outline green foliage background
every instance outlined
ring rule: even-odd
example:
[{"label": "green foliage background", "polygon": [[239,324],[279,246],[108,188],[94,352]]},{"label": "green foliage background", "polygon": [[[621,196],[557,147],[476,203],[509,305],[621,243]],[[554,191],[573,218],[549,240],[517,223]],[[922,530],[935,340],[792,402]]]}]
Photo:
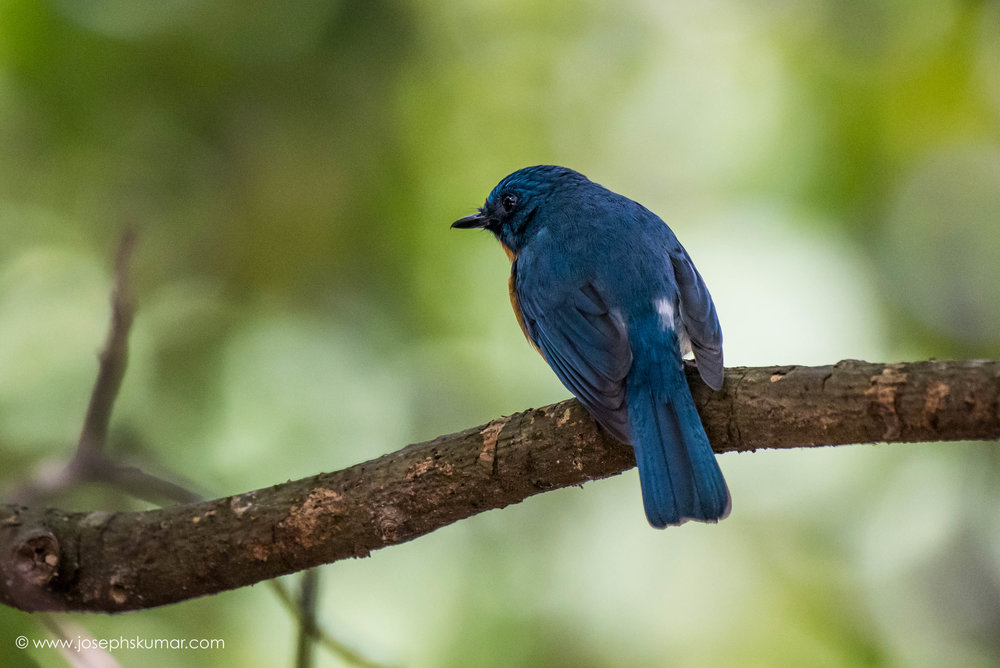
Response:
[{"label": "green foliage background", "polygon": [[[699,265],[720,307],[729,364],[830,363],[846,357],[888,360],[1000,356],[1000,9],[996,3],[949,0],[773,3],[408,1],[0,0],[0,460],[9,486],[68,455],[82,420],[107,317],[111,256],[123,225],[137,224],[141,235],[135,271],[140,302],[128,375],[116,410],[114,444],[123,459],[180,472],[206,494],[229,494],[355,463],[418,441],[563,398],[568,394],[523,340],[506,302],[507,260],[488,236],[449,231],[449,222],[474,210],[501,176],[530,163],[563,163],[647,205],[670,223]],[[635,472],[482,515],[365,559],[324,568],[320,618],[332,633],[371,659],[407,666],[997,665],[1000,653],[1000,461],[993,445],[948,445],[845,448],[722,456],[735,508],[723,524],[654,531],[643,520]],[[124,666],[283,665],[293,658],[294,626],[265,586],[121,617],[64,615],[59,622],[94,638],[222,637],[226,650],[115,652]],[[0,665],[62,665],[54,650],[16,650],[14,636],[46,637],[36,617],[0,608]],[[45,501],[80,509],[142,507],[111,490],[88,487]]]}]

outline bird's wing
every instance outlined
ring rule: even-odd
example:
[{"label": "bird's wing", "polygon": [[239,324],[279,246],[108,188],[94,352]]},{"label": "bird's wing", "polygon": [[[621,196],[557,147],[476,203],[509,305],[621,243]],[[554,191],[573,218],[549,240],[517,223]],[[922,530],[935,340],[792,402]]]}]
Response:
[{"label": "bird's wing", "polygon": [[716,390],[722,388],[724,371],[721,328],[714,303],[704,281],[685,250],[678,243],[678,248],[670,253],[680,299],[680,316],[691,343],[702,379],[712,388]]},{"label": "bird's wing", "polygon": [[572,392],[603,427],[619,440],[629,443],[629,432],[624,380],[632,364],[632,355],[625,324],[619,313],[609,308],[606,300],[594,285],[587,283],[555,295],[550,289],[526,290],[520,284],[515,287],[517,301],[515,307],[520,309],[523,325],[526,333],[566,387]]}]

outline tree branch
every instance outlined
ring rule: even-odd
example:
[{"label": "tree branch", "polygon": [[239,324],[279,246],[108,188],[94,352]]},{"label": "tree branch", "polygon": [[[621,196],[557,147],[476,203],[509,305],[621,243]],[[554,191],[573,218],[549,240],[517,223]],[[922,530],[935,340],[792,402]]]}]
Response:
[{"label": "tree branch", "polygon": [[127,365],[128,338],[134,314],[134,303],[129,277],[129,267],[136,240],[134,229],[127,229],[121,238],[115,260],[115,277],[111,299],[111,319],[107,340],[101,353],[98,377],[93,389],[79,440],[75,459],[79,461],[81,468],[86,468],[102,458],[105,449],[112,410],[123,380]]},{"label": "tree branch", "polygon": [[[497,419],[485,425],[411,446],[350,468],[221,499],[142,512],[88,513],[0,504],[0,602],[25,610],[83,610],[112,612],[147,608],[228,590],[401,543],[480,512],[517,503],[534,494],[614,475],[634,466],[632,451],[603,434],[575,399]],[[717,452],[877,442],[996,440],[1000,437],[1000,361],[885,363],[845,361],[832,366],[794,366],[727,369],[724,390],[714,394],[698,380],[693,366],[686,369],[708,434]]]},{"label": "tree branch", "polygon": [[[41,496],[62,491],[85,482],[102,482],[132,496],[156,503],[165,500],[180,503],[194,503],[204,498],[186,486],[173,481],[181,477],[171,473],[172,480],[153,475],[137,467],[119,464],[108,451],[107,442],[112,412],[126,372],[128,357],[128,337],[135,312],[129,268],[136,241],[136,230],[129,228],[122,234],[115,260],[115,273],[111,301],[111,316],[105,344],[99,356],[99,368],[80,435],[71,459],[56,469],[48,461],[27,481],[19,485],[9,496],[16,506],[35,501]],[[320,626],[315,613],[318,590],[318,571],[312,568],[303,574],[300,602],[294,601],[280,580],[274,579],[269,582],[273,591],[296,618],[300,627],[297,658],[300,665],[311,665],[313,645],[317,643],[351,665],[380,667],[338,641]],[[55,576],[58,563],[58,537],[43,528],[27,531],[28,539],[18,546],[18,553],[11,555],[15,568],[35,570],[31,578]],[[64,638],[66,634],[55,620],[43,614],[42,622],[55,637]],[[12,581],[12,587],[24,584]]]},{"label": "tree branch", "polygon": [[30,503],[38,497],[61,491],[82,482],[101,482],[114,485],[137,497],[154,502],[163,499],[175,502],[186,503],[202,500],[200,496],[177,483],[145,472],[135,467],[119,464],[108,454],[107,439],[113,408],[126,372],[128,357],[128,339],[135,312],[129,269],[136,242],[136,231],[130,227],[122,234],[116,254],[114,282],[111,297],[111,316],[105,344],[99,355],[98,375],[92,390],[82,429],[72,458],[55,469],[47,461],[35,475],[5,495],[16,503]]}]

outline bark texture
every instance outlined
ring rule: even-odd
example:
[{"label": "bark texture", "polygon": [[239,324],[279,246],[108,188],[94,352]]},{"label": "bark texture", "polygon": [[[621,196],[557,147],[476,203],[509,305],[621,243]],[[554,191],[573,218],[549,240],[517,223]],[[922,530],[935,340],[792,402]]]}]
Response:
[{"label": "bark texture", "polygon": [[[534,494],[617,474],[635,465],[631,449],[605,436],[574,399],[504,417],[474,428],[421,443],[352,467],[225,498],[141,512],[68,512],[51,508],[0,505],[0,602],[25,610],[81,610],[115,612],[148,608],[232,589],[401,543],[480,512],[517,503]],[[717,452],[857,443],[980,440],[1000,440],[1000,361],[879,363],[848,360],[828,367],[787,366],[727,369],[724,389],[714,393],[701,383],[693,366],[686,369],[707,433]]]}]

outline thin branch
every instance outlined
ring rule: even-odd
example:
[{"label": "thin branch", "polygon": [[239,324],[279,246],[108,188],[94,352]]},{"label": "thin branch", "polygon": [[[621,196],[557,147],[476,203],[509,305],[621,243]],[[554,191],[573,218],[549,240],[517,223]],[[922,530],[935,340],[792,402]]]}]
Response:
[{"label": "thin branch", "polygon": [[[115,659],[108,650],[100,648],[96,639],[92,638],[88,632],[68,619],[56,620],[52,615],[44,614],[39,616],[42,624],[52,636],[63,644],[57,648],[67,665],[73,668],[119,668],[120,664]],[[89,642],[80,647],[80,639],[85,637]]]},{"label": "thin branch", "polygon": [[165,501],[169,503],[191,503],[203,500],[203,496],[178,483],[146,472],[135,466],[121,465],[107,460],[92,470],[89,480],[109,484],[133,497],[161,505]]},{"label": "thin branch", "polygon": [[136,241],[136,235],[134,229],[127,229],[121,238],[115,261],[115,277],[111,300],[111,321],[105,346],[99,357],[100,363],[97,380],[94,386],[78,444],[76,459],[86,462],[93,462],[99,459],[105,448],[113,406],[119,392],[127,366],[128,348],[128,337],[134,314],[134,302],[129,275],[129,268]]},{"label": "thin branch", "polygon": [[299,611],[299,626],[296,647],[296,668],[312,668],[314,643],[317,636],[316,608],[318,596],[319,569],[309,569],[301,573],[299,587],[300,592],[297,603],[297,607]]},{"label": "thin branch", "polygon": [[[363,668],[388,668],[385,664],[375,662],[359,654],[335,638],[320,626],[314,619],[314,623],[308,626],[312,640],[320,643],[329,652],[349,664]],[[285,608],[287,612],[295,618],[301,630],[306,628],[303,610],[281,580],[272,580],[268,583]],[[316,572],[312,570],[306,572]]]},{"label": "thin branch", "polygon": [[[352,467],[222,499],[141,512],[81,513],[0,504],[0,599],[1,603],[24,609],[120,611],[148,608],[232,589],[408,541],[453,522],[493,508],[501,508],[538,493],[614,475],[635,465],[631,450],[604,435],[578,403],[572,400],[498,419],[481,426],[418,444]],[[1000,361],[876,363],[847,361],[829,367],[792,366],[727,369],[724,390],[714,394],[698,381],[696,369],[686,369],[710,441],[718,452],[858,443],[981,440],[1000,439]]]},{"label": "thin branch", "polygon": [[62,491],[72,486],[90,482],[100,482],[113,485],[139,498],[152,501],[166,500],[177,503],[188,503],[201,500],[201,496],[172,481],[144,472],[135,467],[118,464],[107,454],[107,437],[113,408],[121,387],[128,361],[128,339],[134,316],[134,300],[130,277],[130,266],[136,243],[135,229],[127,229],[121,237],[115,258],[110,320],[105,344],[99,356],[99,369],[74,455],[66,464],[44,463],[32,477],[8,493],[6,497],[16,503],[29,503],[38,498]]}]

